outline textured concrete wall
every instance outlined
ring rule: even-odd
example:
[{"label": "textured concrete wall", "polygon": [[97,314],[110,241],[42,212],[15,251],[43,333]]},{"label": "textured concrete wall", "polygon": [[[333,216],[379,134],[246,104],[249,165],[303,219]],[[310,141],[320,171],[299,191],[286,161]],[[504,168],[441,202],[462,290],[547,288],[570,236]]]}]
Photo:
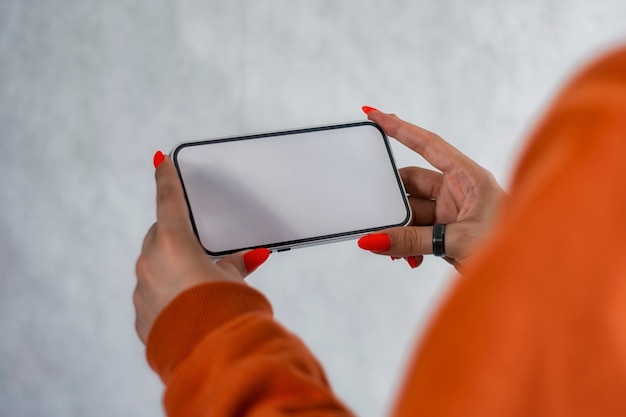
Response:
[{"label": "textured concrete wall", "polygon": [[[143,347],[134,333],[131,294],[134,287],[134,265],[144,234],[154,220],[154,189],[151,157],[156,149],[168,150],[182,140],[361,119],[360,105],[366,104],[397,113],[443,136],[491,170],[505,184],[521,141],[561,82],[585,60],[625,37],[626,3],[622,0],[539,0],[325,1],[257,0],[211,1],[39,1],[0,0],[0,416],[152,416],[161,414],[161,384],[145,364]],[[417,270],[360,251],[352,241],[274,255],[249,281],[272,299],[277,318],[301,336],[321,359],[338,394],[362,416],[383,415],[393,401],[405,358],[451,278],[451,268],[430,258]],[[420,158],[396,145],[398,163],[424,165]]]}]

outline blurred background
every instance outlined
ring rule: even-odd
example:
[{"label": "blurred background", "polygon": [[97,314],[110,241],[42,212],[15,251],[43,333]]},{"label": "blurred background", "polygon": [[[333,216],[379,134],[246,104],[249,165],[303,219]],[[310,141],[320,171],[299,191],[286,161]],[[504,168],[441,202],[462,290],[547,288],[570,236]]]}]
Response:
[{"label": "blurred background", "polygon": [[[135,284],[134,265],[145,233],[155,219],[152,156],[157,149],[168,151],[179,141],[362,119],[361,105],[376,106],[436,132],[487,168],[506,186],[525,137],[562,83],[591,58],[626,39],[626,3],[622,0],[499,0],[339,1],[247,0],[215,1],[111,0],[104,2],[70,0],[38,1],[0,0],[0,416],[161,416],[162,384],[145,363],[144,347],[135,335],[132,293]],[[361,416],[382,416],[391,408],[407,357],[455,274],[446,263],[430,258],[413,271],[406,263],[360,251],[352,241],[276,254],[248,281],[270,297],[278,320],[300,335],[322,362],[338,395]],[[394,143],[398,164],[427,166],[421,158]]]}]

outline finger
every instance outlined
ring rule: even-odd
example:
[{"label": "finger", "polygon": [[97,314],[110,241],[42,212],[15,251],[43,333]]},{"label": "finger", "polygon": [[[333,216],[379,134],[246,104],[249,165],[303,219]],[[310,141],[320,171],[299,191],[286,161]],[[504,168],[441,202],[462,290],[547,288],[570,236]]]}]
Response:
[{"label": "finger", "polygon": [[144,322],[144,315],[140,314],[145,310],[146,306],[139,287],[139,283],[138,282],[133,293],[133,303],[135,311],[135,329],[139,338],[141,342],[145,344],[146,334],[146,326]]},{"label": "finger", "polygon": [[417,198],[409,196],[408,200],[411,208],[412,216],[412,225],[416,226],[420,226],[431,225],[435,223],[436,217],[436,204],[435,200],[429,199]]},{"label": "finger", "polygon": [[378,111],[371,111],[368,115],[369,119],[379,124],[386,134],[394,138],[406,146],[420,154],[432,165],[443,172],[450,171],[460,166],[474,165],[473,161],[467,157],[454,147],[448,143],[439,136],[427,130],[414,125],[402,120],[395,115],[385,113]]},{"label": "finger", "polygon": [[[386,229],[378,233],[370,234],[359,239],[358,244],[360,248],[382,255],[388,255],[396,257],[404,257],[424,255],[433,253],[433,246],[432,242],[433,226],[410,226]],[[447,257],[455,259],[459,256],[458,248],[464,247],[462,241],[464,238],[463,226],[455,227],[460,224],[452,224],[446,226],[444,249]]]},{"label": "finger", "polygon": [[444,257],[444,260],[454,267],[460,274],[464,275],[465,270],[463,264],[455,259],[448,257]]},{"label": "finger", "polygon": [[248,251],[244,251],[229,255],[219,260],[216,264],[221,268],[233,270],[243,279],[256,269],[267,260],[271,252],[265,248],[259,248]]},{"label": "finger", "polygon": [[385,252],[380,254],[387,254],[399,257],[405,257],[429,254],[432,254],[432,227],[428,226],[412,226],[408,227],[403,227],[384,230],[383,233],[387,234],[390,242],[389,249]]},{"label": "finger", "polygon": [[188,209],[185,200],[183,191],[178,174],[174,165],[169,157],[165,156],[164,162],[160,163],[155,172],[155,176],[157,189],[157,221],[160,226],[170,228],[174,230],[191,230]]},{"label": "finger", "polygon": [[421,256],[411,256],[404,258],[412,269],[414,269],[421,265],[423,261],[423,256],[419,255]]},{"label": "finger", "polygon": [[443,181],[443,175],[442,173],[418,167],[405,167],[398,170],[406,191],[411,196],[427,198],[433,198],[439,194]]},{"label": "finger", "polygon": [[[381,232],[388,235],[390,243],[389,248],[386,252],[379,252],[382,254],[391,255],[399,257],[405,257],[413,255],[433,254],[433,226],[410,226],[387,229]],[[467,246],[468,238],[468,229],[472,227],[461,223],[454,223],[446,225],[444,248],[446,256],[450,259],[456,259],[462,256],[461,249]]]}]

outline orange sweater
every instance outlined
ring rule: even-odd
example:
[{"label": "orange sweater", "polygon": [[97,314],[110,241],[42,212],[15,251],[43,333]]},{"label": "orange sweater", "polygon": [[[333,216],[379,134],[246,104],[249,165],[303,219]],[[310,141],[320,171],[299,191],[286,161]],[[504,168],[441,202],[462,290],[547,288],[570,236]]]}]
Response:
[{"label": "orange sweater", "polygon": [[[563,92],[535,133],[519,165],[507,203],[493,234],[448,296],[414,356],[395,407],[394,416],[603,416],[626,415],[626,48],[609,55],[579,75]],[[332,393],[320,365],[298,338],[273,320],[270,305],[262,295],[247,285],[223,282],[197,286],[178,296],[157,319],[147,344],[148,361],[167,386],[164,404],[169,416],[280,416],[284,415],[335,416],[352,414]]]}]

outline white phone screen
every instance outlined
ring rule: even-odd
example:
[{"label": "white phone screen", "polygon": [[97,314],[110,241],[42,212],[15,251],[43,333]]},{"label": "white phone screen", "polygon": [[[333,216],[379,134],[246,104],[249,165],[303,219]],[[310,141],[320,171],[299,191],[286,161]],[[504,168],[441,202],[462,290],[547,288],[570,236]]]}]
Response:
[{"label": "white phone screen", "polygon": [[388,141],[382,130],[373,122],[358,122],[347,124],[185,143],[174,148],[172,155],[184,188],[193,228],[208,254],[218,256],[249,248],[262,247],[281,250],[304,245],[354,237],[382,228],[405,225],[410,221],[410,210],[403,187],[396,168]]}]

